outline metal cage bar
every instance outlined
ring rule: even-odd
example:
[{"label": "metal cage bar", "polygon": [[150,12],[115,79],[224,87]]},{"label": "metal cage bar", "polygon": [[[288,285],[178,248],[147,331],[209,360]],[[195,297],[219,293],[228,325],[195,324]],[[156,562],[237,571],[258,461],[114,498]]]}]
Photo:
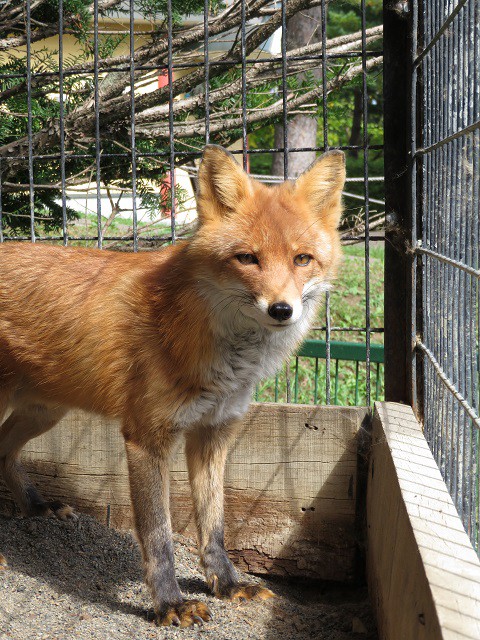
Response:
[{"label": "metal cage bar", "polygon": [[95,126],[95,148],[96,180],[97,234],[97,245],[100,250],[103,245],[102,211],[101,188],[101,145],[100,122],[100,102],[99,79],[99,19],[98,0],[94,0],[94,94]]}]

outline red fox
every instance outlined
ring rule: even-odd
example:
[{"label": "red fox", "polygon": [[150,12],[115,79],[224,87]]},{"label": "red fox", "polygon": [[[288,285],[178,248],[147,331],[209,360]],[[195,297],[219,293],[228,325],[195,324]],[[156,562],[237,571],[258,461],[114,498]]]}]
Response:
[{"label": "red fox", "polygon": [[269,188],[249,177],[228,151],[211,144],[205,148],[199,170],[197,230],[190,239],[155,253],[126,254],[88,249],[6,243],[0,247],[0,422],[0,470],[20,509],[27,515],[54,514],[61,518],[75,516],[70,506],[43,500],[21,466],[18,454],[27,441],[53,427],[71,406],[120,419],[126,448],[134,519],[145,567],[146,581],[151,590],[157,624],[187,626],[209,620],[211,615],[204,602],[184,599],[175,577],[169,506],[168,460],[174,441],[183,434],[195,512],[200,557],[208,585],[216,596],[229,599],[267,598],[274,594],[262,586],[241,582],[225,550],[223,524],[223,474],[228,447],[240,418],[245,414],[256,382],[276,371],[304,337],[316,313],[322,295],[333,279],[340,254],[338,228],[345,175],[344,154],[336,150],[325,153],[297,180]]}]

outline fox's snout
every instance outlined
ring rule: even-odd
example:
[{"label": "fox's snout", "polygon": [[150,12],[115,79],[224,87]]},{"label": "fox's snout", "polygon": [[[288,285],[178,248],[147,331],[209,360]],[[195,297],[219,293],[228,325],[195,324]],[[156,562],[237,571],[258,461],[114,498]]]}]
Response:
[{"label": "fox's snout", "polygon": [[293,307],[289,304],[285,302],[277,302],[272,304],[268,308],[268,315],[275,320],[282,322],[288,320],[292,317],[293,313]]},{"label": "fox's snout", "polygon": [[251,314],[248,309],[244,309],[245,315],[250,315],[255,318],[261,325],[267,328],[272,328],[287,327],[297,322],[302,316],[304,310],[302,300],[299,298],[292,299],[282,298],[271,301],[261,295],[253,305]]}]

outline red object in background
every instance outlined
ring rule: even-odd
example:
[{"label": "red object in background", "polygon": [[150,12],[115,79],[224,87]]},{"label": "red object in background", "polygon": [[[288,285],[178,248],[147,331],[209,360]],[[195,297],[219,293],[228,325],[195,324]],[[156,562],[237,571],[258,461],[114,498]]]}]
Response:
[{"label": "red object in background", "polygon": [[163,70],[159,73],[158,78],[158,87],[159,89],[164,87],[168,85],[168,72],[167,70]]},{"label": "red object in background", "polygon": [[[171,176],[169,171],[168,171],[162,181],[160,187],[160,204],[164,217],[171,217],[171,209],[167,208],[169,203],[171,202]],[[158,88],[160,89],[168,85],[168,71],[165,69],[160,72],[158,76]]]},{"label": "red object in background", "polygon": [[[164,178],[162,179],[160,187],[160,205],[163,213],[163,217],[171,217],[171,209],[167,207],[171,202],[171,175],[170,171],[167,171]],[[177,205],[177,200],[175,197],[175,205]]]},{"label": "red object in background", "polygon": [[[162,181],[160,188],[160,202],[165,216],[171,216],[171,210],[166,208],[167,204],[170,200],[171,182],[170,172],[167,172],[164,179]],[[168,70],[162,70],[158,76],[158,88],[160,89],[168,85]],[[246,169],[249,174],[250,172],[250,156],[247,154],[247,164]],[[248,138],[247,140],[247,151],[248,149]]]}]

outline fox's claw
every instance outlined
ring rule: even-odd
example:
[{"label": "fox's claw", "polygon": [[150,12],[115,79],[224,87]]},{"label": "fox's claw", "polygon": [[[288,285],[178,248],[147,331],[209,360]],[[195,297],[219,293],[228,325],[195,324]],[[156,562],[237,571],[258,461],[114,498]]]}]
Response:
[{"label": "fox's claw", "polygon": [[237,583],[226,588],[219,588],[215,575],[211,582],[213,590],[216,596],[225,599],[233,601],[262,600],[266,600],[276,595],[269,589],[260,585],[245,583]]},{"label": "fox's claw", "polygon": [[155,623],[159,626],[178,626],[183,628],[195,625],[195,624],[202,625],[204,621],[207,622],[213,617],[207,606],[199,600],[184,600],[181,604],[169,607],[165,612],[157,614]]},{"label": "fox's claw", "polygon": [[260,585],[242,583],[235,586],[228,598],[233,601],[238,600],[242,601],[251,600],[266,600],[275,596],[275,595],[271,590]]}]

